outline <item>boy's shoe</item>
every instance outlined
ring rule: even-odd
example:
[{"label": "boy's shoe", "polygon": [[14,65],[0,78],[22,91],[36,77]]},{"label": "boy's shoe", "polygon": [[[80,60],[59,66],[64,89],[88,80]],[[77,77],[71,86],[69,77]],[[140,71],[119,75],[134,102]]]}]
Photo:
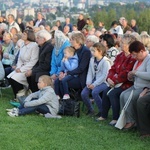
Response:
[{"label": "boy's shoe", "polygon": [[15,111],[11,112],[7,112],[7,114],[11,117],[18,117],[18,111]]},{"label": "boy's shoe", "polygon": [[13,108],[11,109],[6,109],[7,112],[11,112],[18,111],[18,109],[17,108]]},{"label": "boy's shoe", "polygon": [[70,96],[67,94],[66,93],[63,97],[63,99],[70,99]]}]

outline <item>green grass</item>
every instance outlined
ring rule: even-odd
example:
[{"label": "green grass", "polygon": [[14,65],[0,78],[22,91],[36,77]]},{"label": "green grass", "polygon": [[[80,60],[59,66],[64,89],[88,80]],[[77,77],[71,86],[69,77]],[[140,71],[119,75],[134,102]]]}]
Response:
[{"label": "green grass", "polygon": [[149,149],[150,145],[149,139],[141,140],[139,137],[139,133],[135,131],[129,132],[121,131],[114,128],[108,125],[108,124],[111,119],[111,114],[108,121],[101,122],[97,122],[92,118],[85,116],[83,112],[80,118],[70,117],[64,117],[61,119],[47,119],[41,116],[34,115],[34,114],[30,115],[22,116],[14,118],[8,116],[4,109],[13,107],[9,104],[9,100],[13,97],[12,92],[9,88],[9,90],[3,90],[3,96],[0,100],[0,150],[145,150]]}]

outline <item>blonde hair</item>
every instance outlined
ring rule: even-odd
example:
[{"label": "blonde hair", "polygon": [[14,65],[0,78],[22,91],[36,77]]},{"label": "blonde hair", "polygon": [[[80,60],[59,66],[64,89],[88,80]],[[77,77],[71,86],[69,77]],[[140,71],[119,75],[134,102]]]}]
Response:
[{"label": "blonde hair", "polygon": [[148,50],[150,51],[150,37],[147,33],[147,35],[145,34],[144,36],[144,34],[139,37],[141,37],[141,41]]},{"label": "blonde hair", "polygon": [[75,53],[75,49],[72,47],[66,47],[64,51],[64,52],[67,51],[70,53],[74,54]]},{"label": "blonde hair", "polygon": [[46,86],[50,86],[53,87],[53,83],[51,78],[49,78],[51,77],[47,75],[43,75],[38,78],[41,80],[46,84],[48,85]]},{"label": "blonde hair", "polygon": [[71,35],[71,39],[74,40],[79,44],[83,45],[85,41],[84,35],[82,33],[76,32],[78,33],[74,33]]}]

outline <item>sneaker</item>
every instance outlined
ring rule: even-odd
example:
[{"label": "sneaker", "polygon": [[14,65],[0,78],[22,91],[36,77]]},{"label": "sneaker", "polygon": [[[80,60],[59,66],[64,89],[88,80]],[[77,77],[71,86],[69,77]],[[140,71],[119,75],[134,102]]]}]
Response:
[{"label": "sneaker", "polygon": [[70,99],[70,96],[67,94],[66,93],[63,97],[63,99]]},{"label": "sneaker", "polygon": [[106,118],[100,117],[95,120],[97,121],[103,121],[107,119],[104,119]]},{"label": "sneaker", "polygon": [[13,111],[15,112],[7,112],[7,114],[11,117],[18,117],[18,111]]},{"label": "sneaker", "polygon": [[11,112],[18,111],[18,109],[17,108],[13,108],[11,109],[6,109],[7,112]]},{"label": "sneaker", "polygon": [[114,126],[116,125],[117,121],[118,120],[112,120],[109,124],[109,125]]},{"label": "sneaker", "polygon": [[8,81],[7,79],[3,79],[0,83],[1,90],[2,89],[12,88],[11,87],[11,86]]}]

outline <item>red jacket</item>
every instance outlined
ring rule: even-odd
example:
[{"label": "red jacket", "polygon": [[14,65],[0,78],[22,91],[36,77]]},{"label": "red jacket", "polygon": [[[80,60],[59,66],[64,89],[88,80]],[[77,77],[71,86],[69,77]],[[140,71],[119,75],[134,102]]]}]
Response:
[{"label": "red jacket", "polygon": [[133,58],[131,54],[127,56],[126,57],[124,52],[120,52],[122,53],[118,54],[115,60],[113,65],[109,71],[107,78],[107,79],[109,78],[114,81],[114,83],[115,85],[119,83],[123,83],[121,87],[125,90],[126,89],[133,85],[133,82],[129,81],[127,78],[128,72],[131,71],[136,60]]}]

